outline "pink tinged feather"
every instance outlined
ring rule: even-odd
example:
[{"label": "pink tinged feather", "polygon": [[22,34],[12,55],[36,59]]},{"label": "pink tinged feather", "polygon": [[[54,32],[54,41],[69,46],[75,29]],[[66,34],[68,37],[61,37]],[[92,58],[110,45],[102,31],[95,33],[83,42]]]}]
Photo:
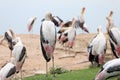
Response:
[{"label": "pink tinged feather", "polygon": [[29,25],[28,28],[29,33],[30,32],[32,28],[32,25]]},{"label": "pink tinged feather", "polygon": [[120,55],[120,47],[118,45],[116,50],[118,54],[119,57]]},{"label": "pink tinged feather", "polygon": [[62,42],[66,39],[66,37],[62,35],[59,41]]},{"label": "pink tinged feather", "polygon": [[47,44],[44,44],[44,47],[46,52],[49,58],[50,57],[53,55],[54,47],[55,46],[51,46]]},{"label": "pink tinged feather", "polygon": [[16,65],[16,69],[17,71],[21,70],[23,63],[21,62],[17,62]]},{"label": "pink tinged feather", "polygon": [[70,41],[68,41],[67,44],[68,47],[72,48],[74,44],[74,41],[72,40]]},{"label": "pink tinged feather", "polygon": [[96,80],[102,80],[104,77],[103,72],[100,72],[95,79]]}]

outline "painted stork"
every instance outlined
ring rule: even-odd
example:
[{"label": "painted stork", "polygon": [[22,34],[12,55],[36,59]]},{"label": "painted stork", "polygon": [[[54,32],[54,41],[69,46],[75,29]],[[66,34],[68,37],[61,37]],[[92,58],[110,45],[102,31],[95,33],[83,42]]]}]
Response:
[{"label": "painted stork", "polygon": [[101,26],[97,29],[98,33],[97,34],[92,40],[89,44],[88,47],[88,56],[90,63],[91,61],[92,67],[95,61],[96,64],[97,62],[98,67],[101,63],[102,65],[104,61],[104,55],[106,52],[107,45],[105,36],[104,35],[101,30]]},{"label": "painted stork", "polygon": [[53,53],[55,48],[56,40],[56,29],[55,25],[52,21],[52,14],[51,13],[47,13],[45,16],[45,19],[42,23],[40,29],[40,40],[42,52],[44,57],[46,61],[46,77],[48,73],[48,64],[47,64],[51,59],[52,57],[53,69],[54,67],[54,58]]},{"label": "painted stork", "polygon": [[120,56],[120,31],[117,27],[116,28],[112,19],[113,12],[111,11],[108,17],[106,17],[107,21],[108,21],[107,28],[107,32],[109,36],[110,45],[114,56],[117,58],[119,58]]},{"label": "painted stork", "polygon": [[0,80],[10,80],[12,78],[16,71],[16,67],[15,66],[12,62],[9,62],[3,66],[0,70]]},{"label": "painted stork", "polygon": [[[76,34],[76,25],[77,27],[75,19],[73,18],[71,26],[61,34],[61,37],[59,37],[59,42],[63,44],[66,43],[68,44],[66,46],[70,48],[74,47],[73,46]],[[62,29],[61,30],[62,32]]]},{"label": "painted stork", "polygon": [[15,37],[15,34],[12,29],[10,29],[4,33],[4,35],[0,41],[0,43],[1,45],[3,41],[6,40],[8,42],[8,46],[10,50],[13,50],[12,39],[16,38]]},{"label": "painted stork", "polygon": [[[84,15],[85,11],[85,7],[83,7],[80,15],[78,20],[75,21],[77,22],[79,27],[86,32],[89,33],[89,32],[85,24]],[[61,26],[61,28],[59,32],[60,34],[62,28],[62,32],[66,30],[70,27],[71,27],[72,21],[66,21],[68,22],[63,22]]]},{"label": "painted stork", "polygon": [[84,15],[85,11],[85,7],[83,7],[81,13],[80,17],[79,15],[79,20],[78,20],[80,28],[86,32],[89,33],[89,32],[85,24]]},{"label": "painted stork", "polygon": [[30,32],[32,30],[33,26],[34,23],[37,18],[38,17],[31,17],[33,18],[29,18],[28,21],[28,26],[27,24],[28,28],[28,32]]},{"label": "painted stork", "polygon": [[118,59],[114,59],[109,61],[104,64],[98,74],[96,75],[95,80],[106,80],[112,77],[115,77],[120,76],[120,58],[116,58]]},{"label": "painted stork", "polygon": [[21,37],[18,37],[14,39],[13,42],[14,47],[12,51],[12,57],[16,60],[14,61],[16,68],[16,72],[17,74],[20,70],[21,78],[22,80],[22,67],[25,61],[26,55],[27,55],[26,52],[26,48],[23,44],[20,38]]},{"label": "painted stork", "polygon": [[[67,53],[68,52],[69,53],[69,56],[60,57],[61,60],[62,58],[71,57],[74,58],[76,56],[76,54],[75,55],[70,55],[70,49],[72,49],[74,45],[74,42],[76,37],[76,29],[79,27],[79,23],[75,20],[75,18],[72,19],[72,23],[71,26],[68,29],[66,29],[67,30],[63,29],[63,31],[59,37],[58,39],[59,41],[64,47],[65,48],[65,53]],[[62,29],[60,29],[62,31]],[[64,30],[65,30],[65,31]]]}]

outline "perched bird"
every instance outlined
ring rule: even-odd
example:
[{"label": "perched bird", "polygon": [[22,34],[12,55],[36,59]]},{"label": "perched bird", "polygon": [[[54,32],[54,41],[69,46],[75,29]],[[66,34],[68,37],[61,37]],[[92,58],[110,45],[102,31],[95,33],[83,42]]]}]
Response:
[{"label": "perched bird", "polygon": [[13,42],[14,47],[12,51],[12,57],[15,59],[14,62],[16,68],[16,72],[17,74],[20,70],[21,78],[22,80],[22,67],[25,61],[27,53],[26,55],[26,48],[23,44],[20,38],[21,37],[18,37],[14,39]]},{"label": "perched bird", "polygon": [[40,29],[40,42],[43,55],[46,61],[46,74],[48,74],[48,65],[47,64],[51,59],[52,57],[53,67],[54,69],[54,57],[53,53],[55,48],[56,40],[56,29],[55,25],[52,21],[52,14],[51,13],[47,13],[45,16],[45,19],[42,23]]},{"label": "perched bird", "polygon": [[98,67],[101,63],[102,65],[104,61],[104,55],[106,52],[107,45],[105,36],[104,35],[101,30],[101,25],[97,30],[98,32],[96,36],[91,40],[88,46],[88,58],[92,65],[95,63],[93,62],[97,63]]},{"label": "perched bird", "polygon": [[9,49],[12,50],[13,50],[12,39],[16,38],[15,37],[15,34],[12,29],[10,29],[4,33],[4,35],[0,41],[0,43],[1,45],[3,41],[6,40],[8,44]]},{"label": "perched bird", "polygon": [[109,38],[110,44],[113,54],[116,58],[119,58],[120,56],[120,31],[117,27],[116,28],[112,19],[113,12],[112,10],[107,18],[106,16],[106,18],[108,22],[107,27],[107,31]]},{"label": "perched bird", "polygon": [[3,66],[0,70],[0,80],[9,80],[14,77],[12,76],[14,75],[16,71],[16,67],[15,66],[12,62],[9,62]]},{"label": "perched bird", "polygon": [[114,59],[107,62],[103,65],[101,69],[98,73],[95,78],[95,80],[106,80],[112,77],[115,77],[120,76],[120,58],[116,58],[118,59]]},{"label": "perched bird", "polygon": [[29,18],[28,23],[27,27],[28,25],[28,31],[29,33],[32,29],[34,23],[37,18],[38,17],[31,17],[33,18]]}]

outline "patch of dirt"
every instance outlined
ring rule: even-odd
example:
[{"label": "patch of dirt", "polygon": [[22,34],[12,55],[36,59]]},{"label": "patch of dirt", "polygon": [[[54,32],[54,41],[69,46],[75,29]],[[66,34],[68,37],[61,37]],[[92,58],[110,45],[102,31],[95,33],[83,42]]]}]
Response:
[{"label": "patch of dirt", "polygon": [[[80,34],[78,35],[77,35],[75,40],[75,44],[73,48],[74,49],[70,49],[70,53],[66,53],[66,52],[62,45],[58,42],[56,43],[56,47],[54,53],[55,66],[63,67],[64,68],[68,70],[76,70],[86,68],[90,66],[90,62],[88,62],[87,51],[87,46],[89,42],[95,35],[96,34]],[[23,72],[24,76],[35,75],[33,74],[41,73],[45,73],[46,71],[46,62],[44,58],[43,57],[41,50],[40,43],[40,39],[39,35],[31,34],[33,35],[27,34],[20,34],[16,36],[22,37],[21,38],[27,49],[27,57],[25,62],[23,66]],[[7,46],[4,46],[0,45],[0,59],[1,59],[0,63],[0,67],[10,59],[10,54],[11,52]],[[106,61],[111,59],[112,58],[110,49],[109,42],[108,43],[108,47],[107,52],[105,57],[106,59]],[[52,60],[48,63],[50,69],[51,66],[52,68]],[[72,57],[67,57],[67,56],[71,56]],[[4,43],[6,44],[5,40]],[[1,35],[0,38],[2,37]]]}]

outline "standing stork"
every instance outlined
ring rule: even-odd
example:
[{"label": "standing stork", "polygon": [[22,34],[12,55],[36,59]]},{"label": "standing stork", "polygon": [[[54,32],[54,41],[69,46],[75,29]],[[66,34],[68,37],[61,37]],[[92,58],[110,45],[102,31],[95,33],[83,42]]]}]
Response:
[{"label": "standing stork", "polygon": [[66,31],[62,30],[63,28],[59,30],[61,31],[65,31],[62,33],[61,34],[59,38],[59,42],[62,44],[65,44],[66,42],[66,46],[64,46],[69,48],[69,49],[73,47],[75,38],[76,36],[76,29],[78,26],[76,21],[73,17],[72,23],[69,28],[65,30]]},{"label": "standing stork", "polygon": [[90,63],[91,61],[92,67],[95,61],[99,67],[100,64],[103,64],[104,60],[104,55],[106,51],[107,46],[106,39],[104,35],[101,30],[101,26],[97,29],[98,33],[97,34],[92,40],[89,44],[88,47],[88,56]]},{"label": "standing stork", "polygon": [[14,39],[13,42],[14,47],[12,51],[12,56],[15,60],[14,61],[16,68],[16,72],[17,74],[20,70],[21,78],[22,80],[22,67],[25,61],[26,55],[27,55],[26,52],[26,48],[23,44],[20,38],[21,37],[18,37]]},{"label": "standing stork", "polygon": [[[95,78],[95,80],[106,80],[112,77],[115,77],[120,76],[120,58],[116,58],[118,59],[114,59],[107,62],[103,65],[101,69],[98,73]],[[118,80],[119,80],[119,79],[118,78]]]},{"label": "standing stork", "polygon": [[120,56],[120,30],[116,27],[115,26],[112,19],[113,12],[112,10],[107,18],[106,16],[106,18],[108,22],[107,27],[107,31],[109,38],[111,48],[113,53],[116,58],[119,58]]},{"label": "standing stork", "polygon": [[54,58],[53,53],[55,48],[56,40],[56,30],[55,25],[52,21],[52,14],[51,13],[47,13],[45,16],[45,20],[42,22],[40,30],[40,40],[42,52],[44,57],[46,61],[46,77],[48,73],[48,64],[47,64],[51,59],[52,57],[53,67],[54,69]]}]

